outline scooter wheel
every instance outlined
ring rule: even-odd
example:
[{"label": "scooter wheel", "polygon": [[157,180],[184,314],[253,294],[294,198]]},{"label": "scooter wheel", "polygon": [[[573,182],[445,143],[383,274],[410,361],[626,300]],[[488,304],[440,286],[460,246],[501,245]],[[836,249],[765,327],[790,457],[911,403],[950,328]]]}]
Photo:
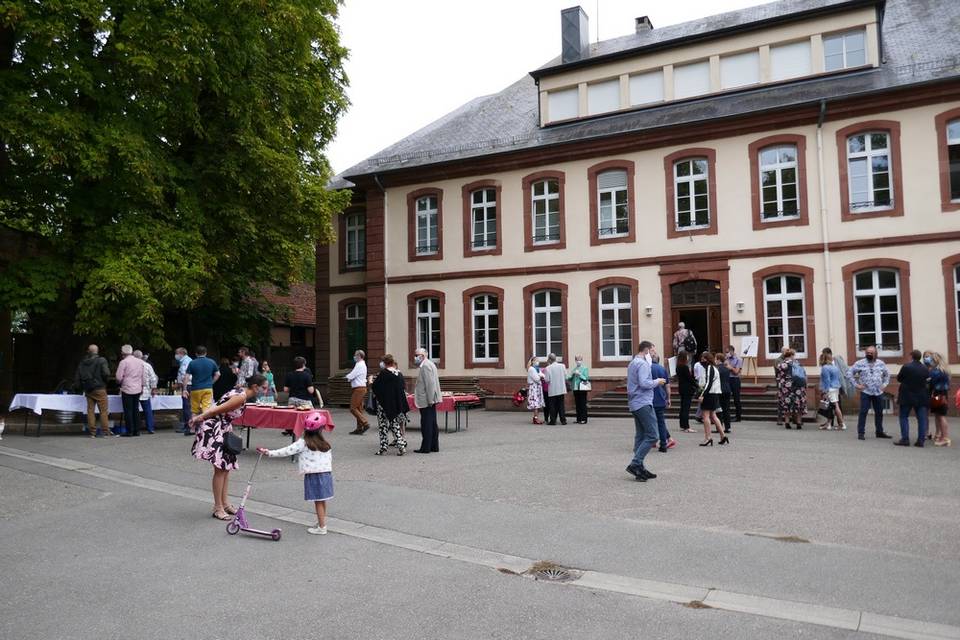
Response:
[{"label": "scooter wheel", "polygon": [[228,534],[232,535],[236,535],[240,530],[240,525],[236,521],[232,521],[226,525],[226,530]]},{"label": "scooter wheel", "polygon": [[279,541],[281,538],[281,530],[279,529],[274,529],[271,533],[271,537],[273,541]]}]

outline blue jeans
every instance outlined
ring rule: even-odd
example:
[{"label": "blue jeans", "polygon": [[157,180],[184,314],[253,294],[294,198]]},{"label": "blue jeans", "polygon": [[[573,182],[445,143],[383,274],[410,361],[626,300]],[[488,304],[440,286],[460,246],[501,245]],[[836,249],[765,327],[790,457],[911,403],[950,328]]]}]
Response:
[{"label": "blue jeans", "polygon": [[909,440],[910,431],[908,418],[911,410],[915,412],[918,424],[918,436],[917,441],[921,443],[925,441],[928,428],[928,407],[924,405],[910,405],[901,404],[899,408],[899,416],[901,436],[901,440]]},{"label": "blue jeans", "polygon": [[155,429],[151,398],[146,400],[140,399],[140,405],[144,419],[146,429],[149,433],[153,433]]},{"label": "blue jeans", "polygon": [[665,416],[665,411],[666,407],[654,407],[656,417],[659,436],[659,443],[661,447],[666,447],[667,441],[670,437],[670,434],[667,428]]},{"label": "blue jeans", "polygon": [[876,434],[884,433],[882,424],[883,416],[882,412],[883,406],[881,395],[874,396],[861,392],[860,395],[860,405],[857,429],[859,435],[863,435],[865,431],[866,418],[869,411],[872,407],[874,415],[875,430]]},{"label": "blue jeans", "polygon": [[654,409],[651,405],[645,405],[636,410],[631,412],[635,421],[635,454],[631,464],[636,467],[643,468],[643,462],[647,454],[653,446],[657,443],[658,435],[657,419]]}]

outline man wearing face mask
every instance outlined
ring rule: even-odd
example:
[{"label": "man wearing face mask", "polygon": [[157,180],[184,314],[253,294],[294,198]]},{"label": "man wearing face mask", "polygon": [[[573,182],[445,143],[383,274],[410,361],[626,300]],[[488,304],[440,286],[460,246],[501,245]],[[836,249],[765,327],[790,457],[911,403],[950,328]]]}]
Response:
[{"label": "man wearing face mask", "polygon": [[865,425],[867,415],[871,408],[874,410],[875,434],[877,438],[892,438],[883,431],[882,397],[884,388],[889,384],[890,375],[885,363],[877,358],[877,352],[874,346],[865,348],[865,358],[859,360],[847,370],[846,378],[860,391],[860,407],[858,419],[858,440],[865,440]]},{"label": "man wearing face mask", "polygon": [[350,413],[356,418],[356,429],[348,433],[355,435],[362,434],[370,428],[363,406],[364,398],[366,394],[367,376],[367,367],[365,361],[365,353],[361,350],[357,350],[354,355],[355,364],[350,373],[346,375],[346,379],[350,382],[352,390],[351,394]]},{"label": "man wearing face mask", "polygon": [[655,411],[653,405],[655,388],[665,385],[667,381],[663,378],[653,379],[652,374],[652,359],[651,350],[654,345],[648,341],[642,341],[639,345],[639,351],[628,367],[627,384],[628,406],[635,420],[635,429],[634,456],[626,471],[635,477],[637,481],[643,482],[658,477],[646,469],[644,463],[645,456],[657,442],[659,433]]},{"label": "man wearing face mask", "polygon": [[441,402],[442,397],[436,365],[428,358],[426,350],[419,347],[414,354],[414,363],[419,368],[414,397],[416,406],[420,414],[422,442],[420,448],[414,451],[418,453],[426,453],[439,452],[437,416],[436,405]]}]

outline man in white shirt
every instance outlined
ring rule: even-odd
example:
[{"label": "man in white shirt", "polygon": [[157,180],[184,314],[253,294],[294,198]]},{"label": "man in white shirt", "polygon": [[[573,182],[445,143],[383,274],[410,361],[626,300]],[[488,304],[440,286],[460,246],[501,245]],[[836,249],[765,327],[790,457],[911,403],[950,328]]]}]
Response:
[{"label": "man in white shirt", "polygon": [[355,364],[350,373],[346,375],[346,379],[350,382],[352,390],[351,394],[350,411],[356,420],[356,429],[348,433],[356,435],[362,434],[369,429],[369,424],[365,413],[363,404],[366,393],[367,375],[367,367],[365,361],[365,353],[361,350],[357,350],[354,355]]},{"label": "man in white shirt", "polygon": [[144,378],[143,389],[140,396],[140,404],[144,418],[146,429],[148,434],[155,434],[155,425],[151,399],[158,383],[158,377],[154,369],[147,359],[144,353],[140,350],[134,350],[134,357],[141,360],[144,368]]},{"label": "man in white shirt", "polygon": [[562,425],[566,425],[565,409],[566,381],[567,371],[565,366],[554,353],[550,353],[548,357],[548,364],[545,375],[548,385],[547,414],[547,424],[555,426],[558,416]]}]

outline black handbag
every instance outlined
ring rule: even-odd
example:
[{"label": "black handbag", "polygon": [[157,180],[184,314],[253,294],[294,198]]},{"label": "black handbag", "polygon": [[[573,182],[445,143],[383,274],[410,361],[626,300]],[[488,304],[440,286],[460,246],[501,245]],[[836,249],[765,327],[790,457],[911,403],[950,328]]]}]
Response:
[{"label": "black handbag", "polygon": [[243,449],[243,439],[239,436],[232,432],[226,432],[224,435],[224,450],[233,455],[239,455]]},{"label": "black handbag", "polygon": [[373,416],[377,415],[377,401],[371,389],[367,394],[365,401],[365,412],[369,415]]}]

